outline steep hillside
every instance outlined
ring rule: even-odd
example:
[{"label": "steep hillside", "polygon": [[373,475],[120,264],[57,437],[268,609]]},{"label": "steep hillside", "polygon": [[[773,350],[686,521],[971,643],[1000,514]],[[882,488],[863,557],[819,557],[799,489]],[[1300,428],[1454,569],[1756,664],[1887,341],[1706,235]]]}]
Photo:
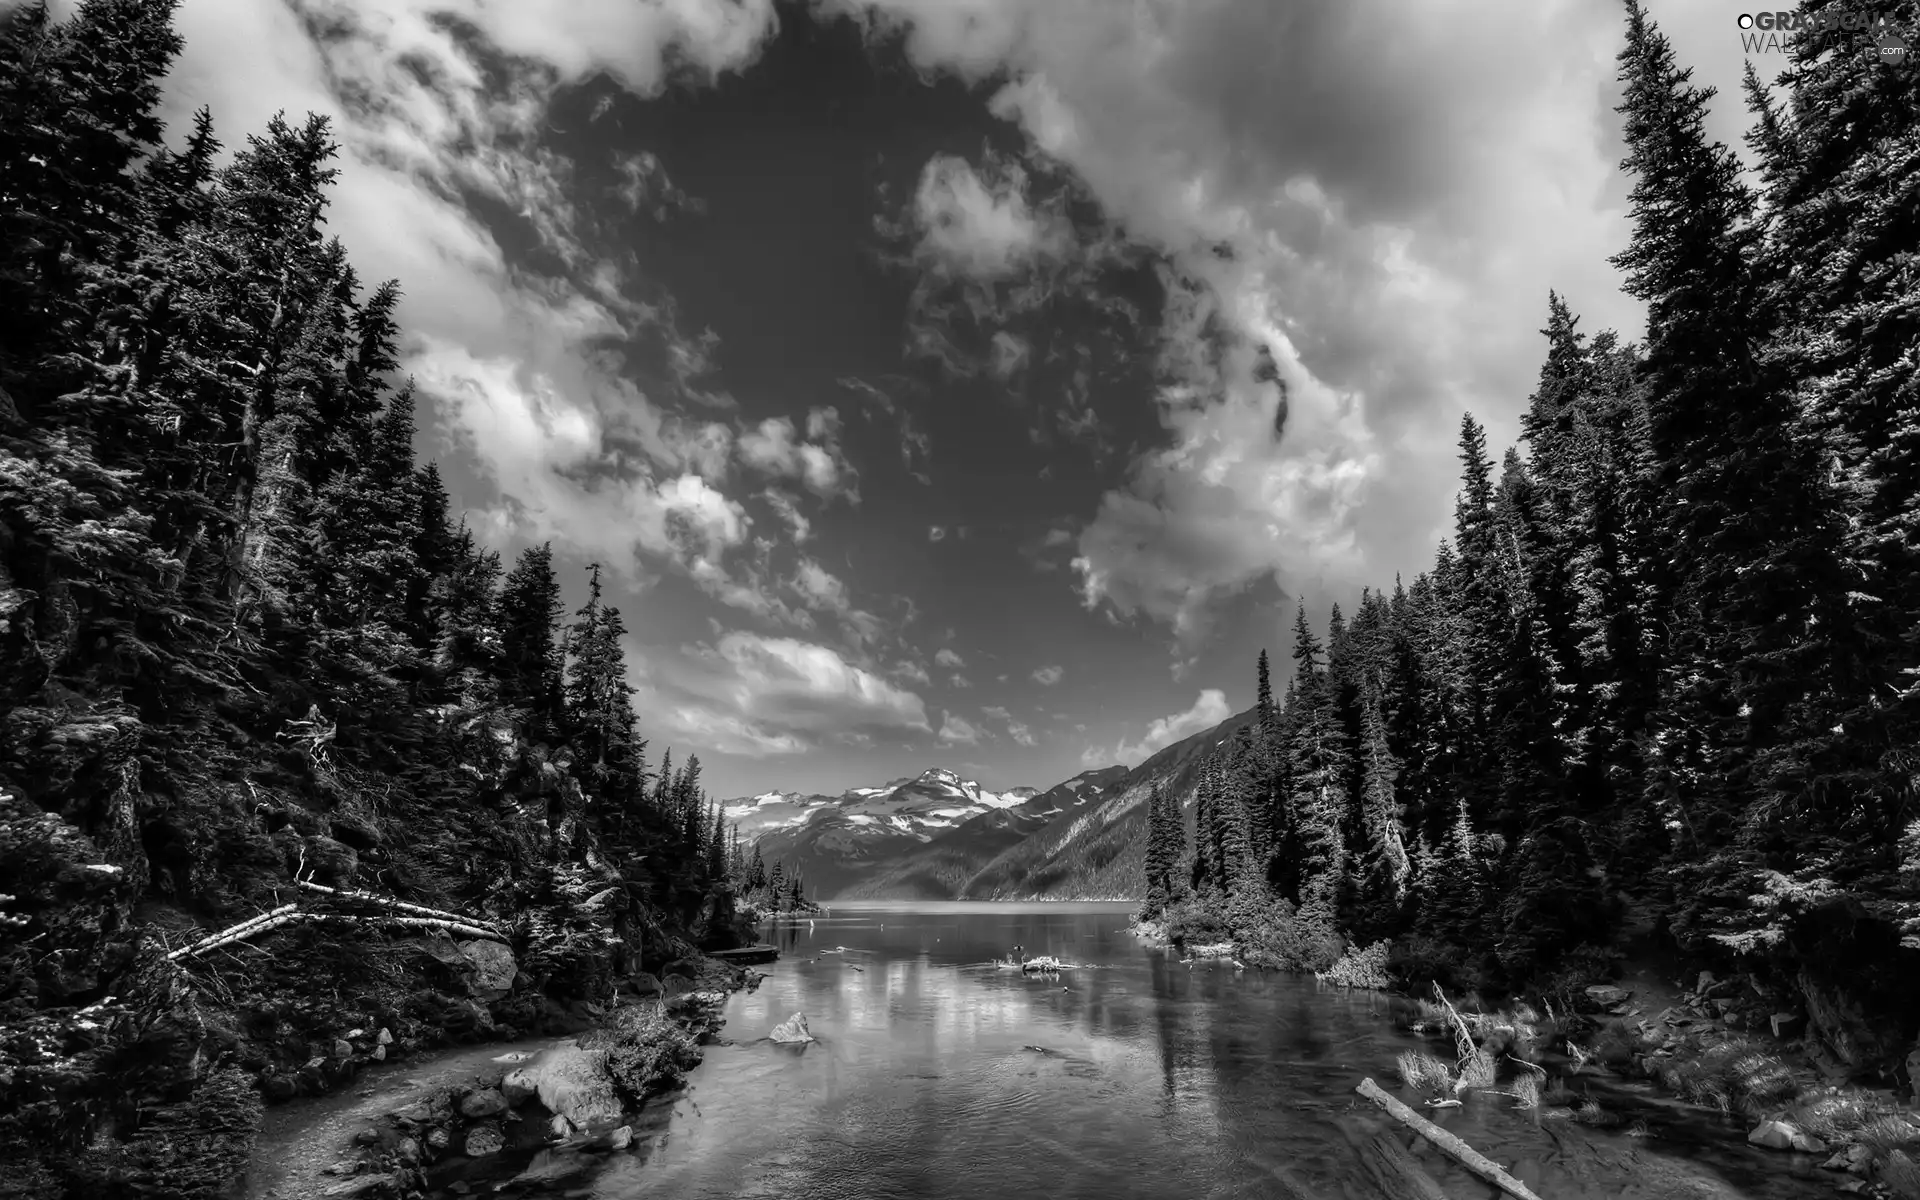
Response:
[{"label": "steep hillside", "polygon": [[1036,794],[1030,787],[995,793],[943,769],[932,769],[915,778],[895,781],[879,788],[855,788],[836,798],[778,793],[727,802],[728,818],[742,823],[743,835],[752,835],[763,859],[800,873],[812,897],[835,897],[911,852],[975,818],[1027,804]]},{"label": "steep hillside", "polygon": [[961,898],[991,900],[1038,899],[1132,899],[1145,895],[1143,860],[1146,801],[1155,782],[1165,784],[1188,808],[1204,761],[1256,717],[1251,708],[1208,730],[1166,748],[1106,788],[1097,805],[1060,814],[1040,830],[996,856],[966,882],[960,893]]},{"label": "steep hillside", "polygon": [[1085,772],[1014,807],[985,812],[926,842],[909,848],[870,878],[850,886],[842,895],[848,898],[877,899],[951,899],[959,897],[964,886],[988,863],[1062,817],[1082,812],[1106,797],[1111,787],[1128,774],[1127,768],[1116,766]]}]

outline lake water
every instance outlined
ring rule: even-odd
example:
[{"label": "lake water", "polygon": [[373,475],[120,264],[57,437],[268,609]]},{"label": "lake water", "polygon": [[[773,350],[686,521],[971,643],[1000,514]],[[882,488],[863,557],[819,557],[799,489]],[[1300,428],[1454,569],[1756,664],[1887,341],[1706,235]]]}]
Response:
[{"label": "lake water", "polygon": [[[592,1179],[569,1181],[569,1194],[611,1200],[776,1197],[804,1200],[985,1200],[1141,1197],[1381,1197],[1360,1168],[1354,1141],[1391,1127],[1353,1088],[1368,1075],[1396,1093],[1395,1054],[1427,1043],[1392,1027],[1385,998],[1322,987],[1312,980],[1179,961],[1125,933],[1129,904],[961,904],[834,904],[832,916],[776,927],[782,957],[756,992],[734,996],[727,1010],[729,1046],[713,1046],[671,1114],[658,1113],[632,1154],[612,1156]],[[1812,1161],[1745,1147],[1740,1126],[1668,1110],[1642,1110],[1654,1137],[1583,1128],[1488,1094],[1433,1118],[1511,1170],[1547,1200],[1707,1197],[1773,1200],[1830,1195],[1837,1177],[1814,1171]],[[1409,1135],[1397,1134],[1454,1200],[1492,1198],[1496,1191]],[[1088,965],[1051,980],[991,965],[1015,946]],[[802,1011],[819,1042],[799,1048],[765,1041],[772,1026]]]}]

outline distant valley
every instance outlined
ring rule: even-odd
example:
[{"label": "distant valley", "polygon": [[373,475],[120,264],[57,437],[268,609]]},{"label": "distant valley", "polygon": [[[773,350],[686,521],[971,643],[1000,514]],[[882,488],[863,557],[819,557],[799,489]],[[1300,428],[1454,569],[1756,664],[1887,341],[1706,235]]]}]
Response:
[{"label": "distant valley", "polygon": [[1252,718],[1251,710],[1164,749],[1136,767],[1111,766],[1085,772],[1042,792],[1027,786],[996,793],[944,769],[832,796],[777,792],[725,801],[726,814],[769,862],[780,861],[802,874],[810,894],[821,899],[1131,899],[1143,895],[1142,836],[1146,800],[1156,782],[1170,789],[1189,807],[1201,766]]}]

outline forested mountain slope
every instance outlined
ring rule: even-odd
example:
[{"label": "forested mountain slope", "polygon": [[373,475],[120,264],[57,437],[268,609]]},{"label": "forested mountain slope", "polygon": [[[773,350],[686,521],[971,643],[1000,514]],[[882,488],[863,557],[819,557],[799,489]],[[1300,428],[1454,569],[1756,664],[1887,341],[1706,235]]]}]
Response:
[{"label": "forested mountain slope", "polygon": [[1144,864],[1146,803],[1157,788],[1176,796],[1192,796],[1209,763],[1217,761],[1239,731],[1250,726],[1256,718],[1251,710],[1165,748],[1102,789],[1098,802],[1089,808],[1061,813],[1040,830],[996,856],[965,882],[959,895],[967,899],[1129,899],[1146,895]]}]

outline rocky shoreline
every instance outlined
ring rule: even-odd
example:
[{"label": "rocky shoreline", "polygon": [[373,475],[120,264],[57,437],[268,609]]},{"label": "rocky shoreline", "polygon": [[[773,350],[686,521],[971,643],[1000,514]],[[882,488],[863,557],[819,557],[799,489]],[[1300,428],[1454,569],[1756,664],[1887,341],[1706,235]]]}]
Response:
[{"label": "rocky shoreline", "polygon": [[[263,1185],[258,1168],[250,1172],[249,1194],[261,1200],[316,1200],[346,1196],[368,1200],[442,1200],[471,1193],[494,1181],[531,1185],[551,1183],[589,1171],[605,1155],[626,1151],[635,1144],[635,1123],[644,1105],[677,1089],[724,1025],[720,1012],[730,991],[757,986],[761,975],[704,958],[679,964],[663,983],[641,976],[629,981],[637,995],[608,1011],[600,1025],[542,1048],[501,1054],[464,1080],[445,1080],[394,1097],[404,1103],[354,1109],[354,1130],[330,1129],[338,1145],[302,1147],[305,1166]],[[381,1061],[377,1034],[366,1051],[356,1050],[340,1062]],[[281,1139],[300,1139],[308,1133],[296,1122]]]}]

